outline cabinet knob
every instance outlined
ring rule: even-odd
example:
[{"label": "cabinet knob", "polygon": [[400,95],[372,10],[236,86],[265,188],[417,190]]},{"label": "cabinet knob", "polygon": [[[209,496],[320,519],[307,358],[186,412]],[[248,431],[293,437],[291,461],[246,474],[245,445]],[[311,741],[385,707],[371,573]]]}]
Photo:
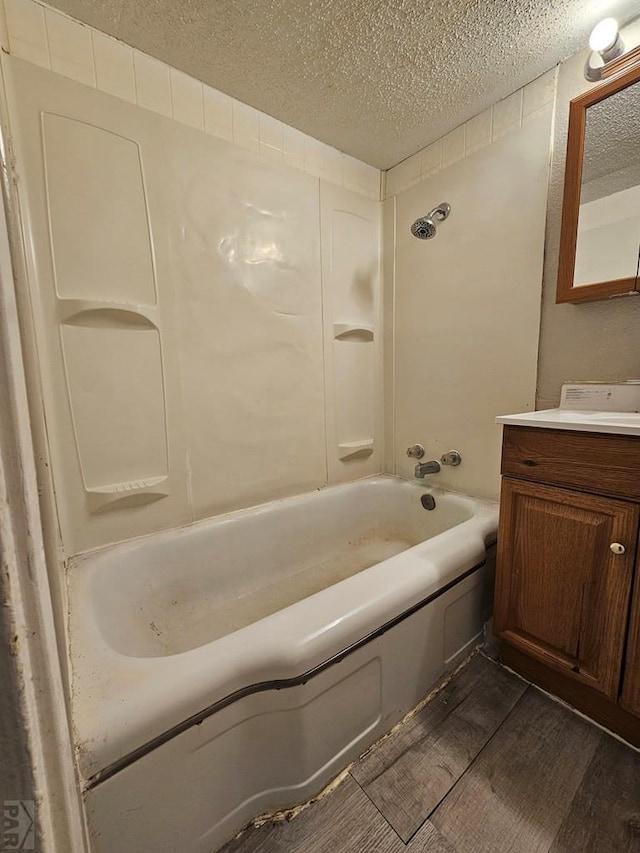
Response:
[{"label": "cabinet knob", "polygon": [[615,542],[610,544],[610,549],[614,554],[619,555],[624,554],[626,550],[624,545]]}]

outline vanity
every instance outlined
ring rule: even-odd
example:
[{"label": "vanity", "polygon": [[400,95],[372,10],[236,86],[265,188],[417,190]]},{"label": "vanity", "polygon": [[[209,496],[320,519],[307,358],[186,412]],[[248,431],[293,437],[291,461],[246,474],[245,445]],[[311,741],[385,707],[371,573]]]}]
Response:
[{"label": "vanity", "polygon": [[498,545],[494,630],[501,643],[501,659],[520,674],[640,747],[640,557],[637,550],[640,531],[640,413],[561,409],[498,417],[504,427],[502,453],[502,486]]}]

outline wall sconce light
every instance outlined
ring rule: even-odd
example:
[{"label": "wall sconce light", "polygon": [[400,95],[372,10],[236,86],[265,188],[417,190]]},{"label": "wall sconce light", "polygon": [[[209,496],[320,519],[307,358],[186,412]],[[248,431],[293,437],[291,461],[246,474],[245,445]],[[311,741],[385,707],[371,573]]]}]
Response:
[{"label": "wall sconce light", "polygon": [[596,52],[600,55],[603,64],[594,68],[591,64],[591,53],[587,59],[584,69],[584,77],[591,82],[599,81],[605,76],[603,72],[609,63],[623,55],[625,51],[625,46],[619,33],[617,21],[613,18],[606,18],[599,22],[594,28],[590,36],[589,45],[592,53]]}]

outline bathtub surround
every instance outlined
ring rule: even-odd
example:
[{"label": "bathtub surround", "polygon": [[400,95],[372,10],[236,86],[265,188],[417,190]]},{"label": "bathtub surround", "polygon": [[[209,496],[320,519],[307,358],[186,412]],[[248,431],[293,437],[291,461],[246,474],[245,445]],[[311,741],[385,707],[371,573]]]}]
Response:
[{"label": "bathtub surround", "polygon": [[329,483],[342,482],[370,474],[373,466],[382,467],[382,444],[375,438],[384,435],[382,396],[383,353],[380,291],[378,287],[381,237],[381,205],[373,206],[369,200],[356,198],[351,192],[326,184],[321,191],[321,211],[325,387],[334,391],[326,397],[327,458]]},{"label": "bathtub surround", "polygon": [[[32,0],[7,0],[9,57],[4,67],[16,122],[18,169],[27,168],[20,186],[23,221],[40,233],[34,255],[28,253],[29,281],[45,289],[31,297],[40,357],[51,460],[41,455],[43,483],[53,474],[64,556],[285,494],[377,472],[381,469],[381,341],[377,336],[380,172]],[[127,210],[118,235],[92,229],[98,200]],[[97,251],[104,269],[88,293],[89,275],[72,247],[84,228],[85,268]],[[120,184],[111,184],[98,159],[125,163]],[[360,246],[358,257],[339,252],[332,237],[335,217],[343,217],[337,232],[345,247]],[[38,115],[47,97],[57,105],[40,129]],[[78,185],[89,186],[83,203],[65,178],[74,173]],[[120,353],[120,362],[104,373],[108,351]],[[113,390],[109,400],[90,391],[106,384]],[[343,325],[367,328],[363,333],[335,333]],[[223,212],[235,212],[235,224],[225,223]],[[55,328],[62,310],[62,344]],[[126,365],[137,364],[138,384]],[[321,245],[319,198],[325,231]],[[46,252],[50,230],[54,256]],[[259,433],[251,426],[257,416],[262,424]],[[93,148],[96,160],[82,156]]]},{"label": "bathtub surround", "polygon": [[[551,72],[386,174],[385,216],[391,219],[395,207],[395,226],[384,234],[385,286],[393,286],[393,297],[386,293],[387,329],[394,324],[393,366],[386,365],[387,384],[393,370],[393,398],[386,388],[387,424],[393,419],[394,472],[411,478],[415,461],[406,457],[406,448],[419,440],[431,459],[454,447],[463,452],[462,466],[443,468],[433,481],[457,491],[496,499],[499,492],[500,431],[494,424],[495,412],[534,409],[547,183],[548,179],[555,73]],[[409,232],[412,222],[442,198],[451,203],[451,214],[432,241],[420,241]]]},{"label": "bathtub surround", "polygon": [[[495,411],[534,409],[547,184],[557,69],[552,70],[385,173],[383,256],[385,280],[385,406],[386,470],[411,478],[414,462],[406,457],[406,447],[420,440],[431,459],[455,446],[463,452],[463,464],[457,468],[443,468],[436,478],[438,483],[462,492],[496,498],[499,492],[500,431],[494,426]],[[452,205],[451,215],[434,240],[418,241],[409,233],[412,222],[442,198]]]},{"label": "bathtub surround", "polygon": [[[36,237],[27,253],[53,472],[65,556],[325,484],[380,472],[382,451],[379,319],[379,203],[268,158],[11,56],[4,60],[14,116],[22,213]],[[120,180],[110,180],[109,162]]]},{"label": "bathtub surround", "polygon": [[383,288],[382,293],[383,369],[384,466],[383,470],[388,473],[396,474],[395,455],[395,385],[394,381],[395,363],[394,336],[395,308],[395,252],[396,230],[396,197],[391,197],[382,202],[382,240],[381,251]]}]

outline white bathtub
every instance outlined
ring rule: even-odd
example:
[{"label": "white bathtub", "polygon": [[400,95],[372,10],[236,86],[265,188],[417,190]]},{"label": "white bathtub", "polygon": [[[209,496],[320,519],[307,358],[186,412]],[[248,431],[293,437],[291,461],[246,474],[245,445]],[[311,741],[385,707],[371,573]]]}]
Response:
[{"label": "white bathtub", "polygon": [[[469,650],[481,631],[491,584],[486,548],[496,538],[497,506],[388,477],[377,477],[280,501],[76,558],[69,570],[74,725],[94,853],[210,853],[258,813],[304,802],[415,705],[439,676]],[[419,499],[426,490],[435,495],[436,510],[425,511]]]}]

